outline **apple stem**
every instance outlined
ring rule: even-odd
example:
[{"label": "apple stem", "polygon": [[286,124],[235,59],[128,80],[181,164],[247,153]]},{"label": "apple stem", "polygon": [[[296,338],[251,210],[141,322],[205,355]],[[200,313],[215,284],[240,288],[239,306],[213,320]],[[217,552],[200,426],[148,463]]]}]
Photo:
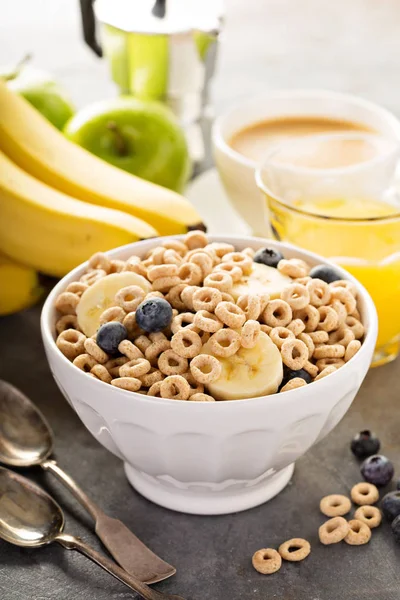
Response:
[{"label": "apple stem", "polygon": [[22,69],[26,64],[30,62],[32,58],[32,53],[28,53],[20,59],[15,65],[13,71],[7,76],[5,78],[6,81],[10,81],[16,79],[19,75]]},{"label": "apple stem", "polygon": [[107,125],[108,130],[111,131],[114,137],[115,146],[117,151],[120,156],[127,156],[129,151],[128,147],[120,129],[114,121],[109,121]]}]

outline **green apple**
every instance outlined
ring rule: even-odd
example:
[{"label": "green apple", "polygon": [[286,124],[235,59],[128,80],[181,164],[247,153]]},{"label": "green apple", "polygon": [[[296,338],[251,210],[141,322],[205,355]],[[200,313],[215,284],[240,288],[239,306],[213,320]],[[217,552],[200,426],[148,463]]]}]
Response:
[{"label": "green apple", "polygon": [[190,159],[184,133],[171,110],[159,102],[141,100],[128,96],[122,96],[92,104],[81,110],[67,123],[64,132],[69,139],[113,165],[142,178],[177,191],[182,191],[190,173]]},{"label": "green apple", "polygon": [[75,110],[70,100],[64,91],[51,77],[47,72],[41,70],[26,64],[26,60],[24,60],[14,67],[6,67],[0,68],[0,79],[6,79],[8,87],[25,98],[31,104],[58,129],[62,130],[67,121],[73,116]]}]

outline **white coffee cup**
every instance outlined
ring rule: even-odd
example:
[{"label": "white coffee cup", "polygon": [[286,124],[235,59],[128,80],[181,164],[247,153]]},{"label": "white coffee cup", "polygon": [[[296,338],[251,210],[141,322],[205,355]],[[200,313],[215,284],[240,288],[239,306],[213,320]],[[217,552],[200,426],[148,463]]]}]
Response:
[{"label": "white coffee cup", "polygon": [[214,158],[223,184],[234,208],[249,225],[255,235],[265,236],[270,234],[268,222],[267,209],[255,181],[255,173],[258,163],[235,151],[229,144],[233,135],[244,128],[256,123],[271,119],[299,116],[304,117],[313,116],[353,122],[366,127],[389,139],[400,141],[400,120],[383,107],[353,95],[321,90],[288,90],[268,93],[241,103],[216,119],[212,134]]}]

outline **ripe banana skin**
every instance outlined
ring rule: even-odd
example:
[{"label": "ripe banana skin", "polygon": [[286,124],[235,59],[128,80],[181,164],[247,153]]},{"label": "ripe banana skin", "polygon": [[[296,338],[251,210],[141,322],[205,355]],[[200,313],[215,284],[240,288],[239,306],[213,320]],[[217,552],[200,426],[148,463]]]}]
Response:
[{"label": "ripe banana skin", "polygon": [[88,204],[72,198],[46,185],[23,171],[0,151],[0,250],[14,260],[46,274],[61,277],[99,250],[108,250],[115,247],[157,235],[156,231],[149,225],[143,221],[120,211]]},{"label": "ripe banana skin", "polygon": [[93,204],[124,211],[148,222],[162,235],[179,234],[202,226],[201,219],[191,204],[179,194],[129,174],[109,164],[68,140],[22,97],[18,96],[8,89],[5,83],[0,81],[0,149],[25,171],[52,187],[75,198]]},{"label": "ripe banana skin", "polygon": [[38,276],[35,270],[29,267],[16,263],[1,253],[0,254],[0,316],[9,315],[29,307],[35,303],[41,296],[42,290],[39,284]]}]

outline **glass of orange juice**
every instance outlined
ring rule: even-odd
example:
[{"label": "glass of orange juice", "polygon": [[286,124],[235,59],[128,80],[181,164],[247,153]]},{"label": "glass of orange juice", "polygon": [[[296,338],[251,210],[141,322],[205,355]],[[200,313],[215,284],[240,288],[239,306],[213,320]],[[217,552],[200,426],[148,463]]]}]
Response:
[{"label": "glass of orange juice", "polygon": [[379,321],[378,339],[373,365],[377,366],[395,359],[400,349],[400,197],[394,185],[399,149],[396,143],[373,134],[337,134],[313,136],[283,142],[273,150],[256,174],[257,183],[265,198],[268,218],[274,235],[278,240],[286,241],[323,255],[347,269],[367,288],[376,305]]}]

